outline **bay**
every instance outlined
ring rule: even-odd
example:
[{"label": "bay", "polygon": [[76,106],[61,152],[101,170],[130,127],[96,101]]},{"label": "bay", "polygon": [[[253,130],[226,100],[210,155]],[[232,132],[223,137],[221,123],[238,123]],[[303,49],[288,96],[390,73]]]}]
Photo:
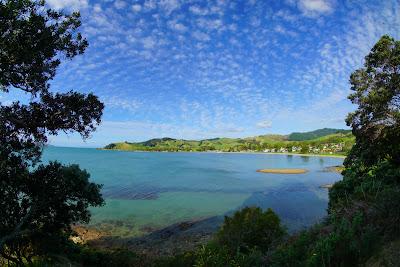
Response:
[{"label": "bay", "polygon": [[[67,164],[78,164],[91,174],[91,181],[103,184],[102,192],[107,204],[99,208],[91,208],[92,216],[91,225],[108,231],[117,236],[139,236],[175,223],[190,220],[205,220],[218,217],[220,220],[211,220],[215,225],[215,221],[221,222],[223,217],[244,206],[259,206],[264,209],[271,208],[278,214],[289,230],[299,230],[321,220],[326,214],[328,199],[328,191],[319,186],[332,183],[341,179],[341,174],[324,171],[327,167],[341,165],[344,159],[339,158],[253,153],[169,153],[109,151],[86,148],[47,147],[44,151],[43,162],[54,160]],[[269,174],[256,172],[256,170],[267,168],[301,168],[309,170],[304,174]]]}]

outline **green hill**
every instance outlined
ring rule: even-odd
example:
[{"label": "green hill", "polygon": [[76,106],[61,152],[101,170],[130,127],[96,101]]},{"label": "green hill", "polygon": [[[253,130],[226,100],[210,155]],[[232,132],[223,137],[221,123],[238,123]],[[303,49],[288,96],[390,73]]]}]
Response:
[{"label": "green hill", "polygon": [[[125,150],[132,151],[167,151],[171,152],[186,151],[200,152],[205,151],[237,152],[246,151],[286,152],[302,153],[345,154],[352,146],[354,142],[354,138],[350,132],[346,130],[330,129],[322,129],[313,132],[303,133],[303,137],[308,136],[306,140],[291,140],[290,136],[282,135],[265,135],[243,138],[216,138],[200,140],[189,140],[169,138],[157,138],[142,142],[122,142],[109,144],[103,149]],[[299,138],[298,132],[293,134]],[[317,137],[311,138],[313,136]]]},{"label": "green hill", "polygon": [[346,134],[351,132],[351,130],[338,129],[326,128],[322,128],[324,129],[320,129],[308,132],[296,132],[292,133],[288,136],[288,140],[293,141],[301,141],[310,140],[329,135],[334,134],[343,133],[341,134]]}]

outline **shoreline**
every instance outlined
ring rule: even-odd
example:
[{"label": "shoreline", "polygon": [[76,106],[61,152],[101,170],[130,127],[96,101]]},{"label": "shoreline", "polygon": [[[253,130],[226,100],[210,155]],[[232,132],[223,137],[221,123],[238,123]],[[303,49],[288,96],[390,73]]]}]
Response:
[{"label": "shoreline", "polygon": [[285,153],[279,152],[251,152],[247,151],[237,152],[215,151],[178,151],[174,152],[168,151],[154,151],[132,150],[114,149],[96,148],[97,150],[112,151],[127,152],[156,153],[200,153],[221,154],[251,154],[272,155],[281,155],[294,156],[315,157],[321,157],[342,158],[346,158],[346,156],[345,155],[335,154],[313,154],[307,153],[305,154],[297,153],[283,152]]}]

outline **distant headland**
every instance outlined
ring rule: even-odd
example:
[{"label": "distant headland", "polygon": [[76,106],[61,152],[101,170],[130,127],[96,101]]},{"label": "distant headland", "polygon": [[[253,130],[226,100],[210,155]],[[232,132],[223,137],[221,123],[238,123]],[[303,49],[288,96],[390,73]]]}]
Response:
[{"label": "distant headland", "polygon": [[288,135],[282,135],[272,134],[243,138],[218,138],[199,140],[189,140],[169,138],[168,137],[152,139],[142,142],[118,142],[110,144],[101,149],[110,150],[136,151],[173,152],[252,152],[275,153],[309,155],[320,155],[345,156],[354,144],[355,139],[350,130],[339,129],[324,128],[308,132],[295,132]]}]

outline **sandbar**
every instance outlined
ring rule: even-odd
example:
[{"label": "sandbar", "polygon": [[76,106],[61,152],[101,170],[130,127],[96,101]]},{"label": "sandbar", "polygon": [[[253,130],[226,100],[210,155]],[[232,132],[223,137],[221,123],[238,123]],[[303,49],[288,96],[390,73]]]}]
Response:
[{"label": "sandbar", "polygon": [[281,174],[303,174],[309,171],[305,169],[260,169],[256,171],[259,172],[264,173]]}]

